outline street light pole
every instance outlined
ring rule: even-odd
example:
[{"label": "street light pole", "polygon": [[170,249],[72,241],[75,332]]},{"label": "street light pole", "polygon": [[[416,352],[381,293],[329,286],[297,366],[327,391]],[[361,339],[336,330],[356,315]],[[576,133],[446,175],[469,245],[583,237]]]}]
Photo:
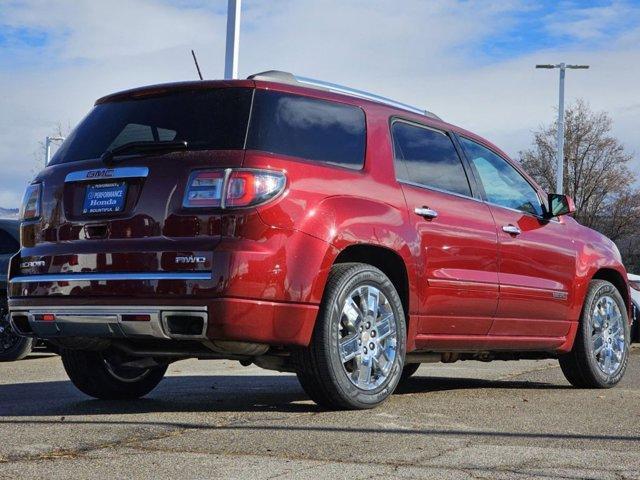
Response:
[{"label": "street light pole", "polygon": [[46,136],[45,143],[45,167],[47,166],[50,160],[51,156],[51,144],[54,142],[61,142],[65,140],[65,137],[59,136]]},{"label": "street light pole", "polygon": [[536,65],[536,69],[559,69],[559,96],[558,111],[557,134],[557,152],[556,193],[563,194],[564,157],[564,95],[565,73],[566,69],[588,69],[590,65],[569,65],[562,63],[556,65],[548,64],[540,65]]},{"label": "street light pole", "polygon": [[242,0],[228,0],[227,25],[225,64],[224,79],[234,79],[238,78],[239,39],[240,33],[241,9],[241,4]]},{"label": "street light pole", "polygon": [[564,95],[565,73],[566,67],[564,63],[561,63],[559,74],[559,94],[558,111],[557,134],[557,161],[556,184],[556,192],[562,194],[564,190],[563,186],[564,166],[564,118],[565,114],[564,109]]}]

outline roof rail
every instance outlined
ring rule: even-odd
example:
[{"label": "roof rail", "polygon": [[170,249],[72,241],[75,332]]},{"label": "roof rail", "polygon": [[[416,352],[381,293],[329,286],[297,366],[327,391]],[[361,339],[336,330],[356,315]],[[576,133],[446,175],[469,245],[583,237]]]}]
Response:
[{"label": "roof rail", "polygon": [[273,70],[252,74],[247,78],[254,80],[263,80],[289,84],[307,86],[319,89],[348,95],[369,100],[387,105],[414,113],[427,116],[434,119],[441,120],[437,115],[429,111],[381,96],[364,91],[324,81],[298,76],[288,72]]}]

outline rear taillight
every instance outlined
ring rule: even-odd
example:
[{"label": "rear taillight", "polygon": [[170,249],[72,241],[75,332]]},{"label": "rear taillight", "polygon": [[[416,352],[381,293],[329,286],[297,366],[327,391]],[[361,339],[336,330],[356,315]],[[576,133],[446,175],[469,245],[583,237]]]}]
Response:
[{"label": "rear taillight", "polygon": [[253,170],[239,170],[232,171],[229,177],[225,202],[225,206],[230,207],[244,207],[256,205],[263,203],[273,198],[283,191],[285,186],[286,180],[284,174],[280,172]]},{"label": "rear taillight", "polygon": [[184,208],[237,208],[255,206],[266,202],[278,196],[284,189],[286,185],[286,178],[284,172],[266,170],[246,169],[228,169],[224,170],[206,170],[193,172],[189,179],[183,202]]},{"label": "rear taillight", "polygon": [[34,220],[40,217],[41,213],[41,205],[42,183],[37,183],[28,186],[25,192],[20,216],[22,220]]},{"label": "rear taillight", "polygon": [[211,208],[220,207],[222,203],[222,192],[225,176],[225,171],[198,171],[191,174],[188,183],[185,195],[183,202],[183,206],[189,208]]}]

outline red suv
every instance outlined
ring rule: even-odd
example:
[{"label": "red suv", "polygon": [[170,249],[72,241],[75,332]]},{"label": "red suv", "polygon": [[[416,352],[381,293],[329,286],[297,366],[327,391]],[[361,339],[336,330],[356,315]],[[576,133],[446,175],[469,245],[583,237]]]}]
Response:
[{"label": "red suv", "polygon": [[11,260],[9,286],[11,321],[18,333],[48,339],[61,347],[64,366],[76,387],[97,398],[134,398],[147,394],[160,382],[169,363],[185,358],[230,359],[281,371],[295,372],[308,395],[319,404],[334,408],[370,408],[380,403],[424,361],[558,358],[565,376],[575,387],[613,387],[625,373],[629,353],[629,291],[620,255],[613,242],[571,219],[573,204],[566,196],[544,193],[517,164],[492,144],[425,111],[356,90],[271,71],[236,81],[200,81],[138,88],[101,98],[25,192],[20,253]]}]

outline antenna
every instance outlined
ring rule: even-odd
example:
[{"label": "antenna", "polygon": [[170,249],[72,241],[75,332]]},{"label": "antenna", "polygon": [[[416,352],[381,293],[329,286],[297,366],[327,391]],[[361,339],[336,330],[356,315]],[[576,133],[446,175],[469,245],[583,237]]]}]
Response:
[{"label": "antenna", "polygon": [[201,73],[199,65],[197,60],[196,55],[193,49],[191,51],[193,59],[194,60],[198,75],[201,81],[202,79],[203,81],[203,77]]}]

